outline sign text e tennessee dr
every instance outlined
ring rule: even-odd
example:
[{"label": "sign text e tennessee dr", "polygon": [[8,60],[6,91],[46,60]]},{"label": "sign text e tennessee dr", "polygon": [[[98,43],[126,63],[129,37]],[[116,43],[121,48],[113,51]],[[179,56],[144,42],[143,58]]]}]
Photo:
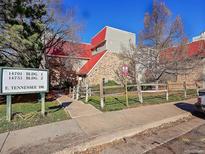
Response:
[{"label": "sign text e tennessee dr", "polygon": [[48,91],[48,72],[47,70],[33,69],[27,69],[9,68],[0,68],[0,70],[1,78],[0,76],[1,82],[0,93],[1,95],[16,94],[35,93],[49,92]]},{"label": "sign text e tennessee dr", "polygon": [[45,114],[45,93],[48,92],[49,87],[48,80],[48,70],[36,69],[30,68],[32,69],[22,68],[12,68],[2,67],[4,68],[0,68],[0,95],[6,95],[7,111],[7,121],[11,121],[12,110],[12,106],[11,105],[12,99],[11,95],[20,94],[39,93],[41,94],[41,112],[44,116]]}]

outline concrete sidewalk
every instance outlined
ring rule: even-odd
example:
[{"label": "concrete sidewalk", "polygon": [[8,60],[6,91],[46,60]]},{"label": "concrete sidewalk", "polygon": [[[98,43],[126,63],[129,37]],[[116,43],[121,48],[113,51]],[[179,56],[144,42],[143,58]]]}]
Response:
[{"label": "concrete sidewalk", "polygon": [[65,106],[66,113],[67,111],[71,117],[72,118],[76,118],[81,117],[94,115],[102,113],[102,112],[98,110],[93,106],[90,104],[86,104],[80,101],[74,100],[65,95],[57,99],[58,102],[63,105],[64,104],[68,104],[63,106]]},{"label": "concrete sidewalk", "polygon": [[61,153],[71,153],[80,150],[84,150],[93,146],[99,145],[111,142],[118,139],[125,137],[131,136],[150,128],[156,127],[165,123],[172,122],[191,115],[190,111],[193,111],[193,106],[192,104],[197,100],[193,99],[185,102],[171,103],[161,104],[157,105],[145,106],[118,111],[110,112],[103,113],[89,116],[80,117],[73,119],[65,121],[44,125],[15,131],[9,133],[0,134],[0,147],[2,147],[2,153],[50,153],[54,152]]}]

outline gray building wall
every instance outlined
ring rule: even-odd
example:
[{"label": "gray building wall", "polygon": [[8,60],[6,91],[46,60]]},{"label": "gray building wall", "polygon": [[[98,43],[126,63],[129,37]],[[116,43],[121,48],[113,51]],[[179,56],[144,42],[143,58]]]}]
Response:
[{"label": "gray building wall", "polygon": [[133,33],[118,29],[112,27],[106,26],[106,30],[105,41],[101,43],[98,47],[94,49],[92,53],[95,54],[96,54],[102,51],[107,50],[114,53],[120,53],[122,50],[122,48],[130,48],[130,44],[136,45],[136,35]]},{"label": "gray building wall", "polygon": [[122,68],[123,61],[124,60],[120,59],[119,55],[122,51],[122,47],[126,48],[130,48],[130,43],[134,45],[136,44],[136,34],[132,33],[118,29],[106,26],[106,30],[105,41],[98,45],[92,53],[96,54],[105,50],[108,50],[105,54],[96,65],[87,75],[87,76],[84,80],[87,84],[92,85],[96,85],[100,83],[103,77],[107,80],[114,80],[119,83],[119,79],[117,73],[115,72]]},{"label": "gray building wall", "polygon": [[133,33],[132,33],[118,29],[110,27],[107,27],[106,36],[106,48],[107,50],[112,52],[119,53],[122,51],[122,47],[126,48],[130,48],[130,43],[134,45],[136,44],[136,35]]}]

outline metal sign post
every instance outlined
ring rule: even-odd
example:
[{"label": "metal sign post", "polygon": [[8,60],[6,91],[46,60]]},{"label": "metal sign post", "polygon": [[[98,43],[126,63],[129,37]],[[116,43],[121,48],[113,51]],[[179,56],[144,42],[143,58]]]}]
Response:
[{"label": "metal sign post", "polygon": [[41,95],[41,113],[44,117],[45,115],[45,93],[40,93]]},{"label": "metal sign post", "polygon": [[12,108],[11,101],[12,103],[11,95],[7,95],[6,98],[6,110],[7,110],[6,114],[6,118],[10,123],[11,119],[12,113]]}]

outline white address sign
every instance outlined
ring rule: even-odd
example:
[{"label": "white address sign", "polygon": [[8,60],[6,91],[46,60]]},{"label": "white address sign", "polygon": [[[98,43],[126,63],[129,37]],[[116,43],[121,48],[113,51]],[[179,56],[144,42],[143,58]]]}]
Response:
[{"label": "white address sign", "polygon": [[9,68],[0,68],[1,78],[1,83],[0,94],[6,95],[7,94],[16,94],[33,93],[48,92],[48,72],[47,70],[33,69],[27,69]]}]

